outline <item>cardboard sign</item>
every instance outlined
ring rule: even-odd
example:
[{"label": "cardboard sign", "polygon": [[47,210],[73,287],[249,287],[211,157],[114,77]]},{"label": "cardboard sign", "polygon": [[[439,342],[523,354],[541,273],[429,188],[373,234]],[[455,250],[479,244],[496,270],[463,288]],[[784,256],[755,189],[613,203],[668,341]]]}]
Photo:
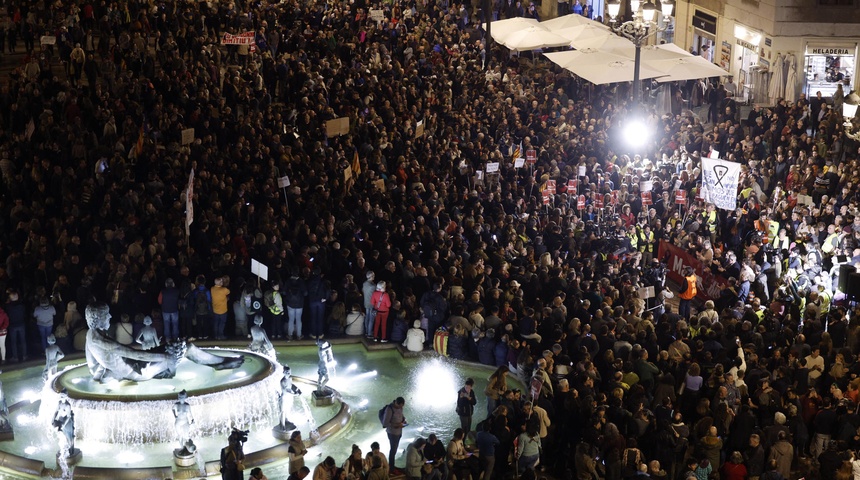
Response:
[{"label": "cardboard sign", "polygon": [[384,9],[371,9],[369,10],[370,18],[373,20],[379,22],[385,21]]},{"label": "cardboard sign", "polygon": [[486,173],[497,173],[499,172],[500,164],[499,162],[489,162],[491,163],[487,163]]},{"label": "cardboard sign", "polygon": [[[279,188],[286,188],[290,186],[291,184],[288,176],[283,176],[278,179],[278,184]],[[351,167],[346,167],[348,168],[350,173],[350,178],[351,176]]]},{"label": "cardboard sign", "polygon": [[550,193],[546,190],[545,189],[542,193],[542,198],[544,206],[545,205],[549,205],[550,201]]},{"label": "cardboard sign", "polygon": [[415,137],[418,138],[424,135],[425,131],[424,121],[422,120],[417,122],[416,126]]},{"label": "cardboard sign", "polygon": [[526,159],[522,158],[516,158],[514,162],[514,165],[517,169],[521,168],[525,165]]},{"label": "cardboard sign", "polygon": [[530,149],[526,151],[526,158],[530,165],[531,164],[535,164],[536,162],[537,157],[536,150],[532,149]]},{"label": "cardboard sign", "polygon": [[268,280],[268,267],[264,264],[256,260],[252,259],[251,268],[251,273],[259,277],[263,280]]},{"label": "cardboard sign", "polygon": [[642,204],[646,206],[648,206],[652,205],[652,199],[651,192],[649,191],[647,192],[642,192],[641,194]]},{"label": "cardboard sign", "polygon": [[547,180],[546,189],[550,194],[556,194],[556,180]]},{"label": "cardboard sign", "polygon": [[584,195],[579,195],[577,201],[577,209],[580,210],[584,210],[586,205],[586,199]]},{"label": "cardboard sign", "polygon": [[194,141],[195,137],[195,132],[194,128],[188,128],[181,131],[181,144],[186,145],[190,144]]},{"label": "cardboard sign", "polygon": [[349,117],[342,117],[335,119],[326,121],[326,131],[327,137],[333,137],[338,136],[345,135],[349,133]]},{"label": "cardboard sign", "polygon": [[655,290],[654,286],[646,286],[648,287],[643,287],[638,289],[639,298],[644,299],[652,298],[655,297]]},{"label": "cardboard sign", "polygon": [[43,45],[55,45],[57,41],[56,36],[52,36],[46,35],[40,37],[40,44]]},{"label": "cardboard sign", "polygon": [[611,201],[610,201],[613,206],[618,205],[619,202],[620,192],[619,190],[613,190],[611,193]]},{"label": "cardboard sign", "polygon": [[688,193],[684,190],[677,190],[675,193],[675,204],[678,205],[686,205],[687,203],[686,193]]},{"label": "cardboard sign", "polygon": [[[344,182],[348,182],[353,176],[353,171],[351,166],[347,166],[344,171]],[[279,179],[279,183],[280,185],[280,181]]]},{"label": "cardboard sign", "polygon": [[381,192],[385,192],[386,188],[384,179],[379,179],[374,182],[374,184],[375,188],[379,191]]}]

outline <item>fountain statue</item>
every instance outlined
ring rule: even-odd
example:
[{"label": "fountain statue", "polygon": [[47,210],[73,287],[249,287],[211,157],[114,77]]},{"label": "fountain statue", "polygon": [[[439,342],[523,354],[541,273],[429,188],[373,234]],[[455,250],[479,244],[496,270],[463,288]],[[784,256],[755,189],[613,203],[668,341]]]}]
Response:
[{"label": "fountain statue", "polygon": [[14,440],[12,425],[9,419],[9,410],[2,383],[0,380],[0,441]]},{"label": "fountain statue", "polygon": [[325,385],[329,382],[329,366],[334,363],[331,344],[327,341],[323,342],[317,340],[319,357],[318,368],[318,377],[317,388],[312,394],[316,406],[323,406],[333,404],[334,391]]},{"label": "fountain statue", "polygon": [[145,316],[143,320],[144,327],[141,330],[135,340],[139,344],[143,350],[151,350],[160,346],[161,342],[156,329],[152,325],[152,318],[149,316]]},{"label": "fountain statue", "polygon": [[46,364],[42,374],[43,380],[47,381],[49,378],[57,373],[58,363],[65,356],[60,347],[56,345],[56,337],[52,334],[47,337],[48,346],[45,351]]},{"label": "fountain statue", "polygon": [[277,438],[283,440],[290,440],[290,434],[297,426],[288,420],[287,416],[290,410],[294,396],[300,395],[303,392],[292,382],[291,369],[288,365],[283,364],[283,376],[280,382],[280,390],[278,394],[279,408],[279,424],[273,428],[273,435]]},{"label": "fountain statue", "polygon": [[254,318],[254,324],[250,329],[251,341],[248,348],[251,352],[259,353],[273,359],[275,358],[275,350],[265,331],[262,327],[263,319],[262,315],[257,314]]},{"label": "fountain statue", "polygon": [[53,417],[52,426],[57,429],[60,449],[57,455],[60,462],[70,466],[80,461],[82,454],[80,450],[75,447],[75,424],[74,415],[67,391],[64,388],[59,395],[59,400],[56,411]]},{"label": "fountain statue", "polygon": [[190,437],[191,428],[194,423],[194,419],[191,412],[191,407],[187,400],[187,392],[183,389],[178,395],[177,401],[173,404],[174,425],[174,429],[179,440],[180,448],[174,450],[174,458],[177,465],[183,467],[192,466],[195,462],[195,458],[196,447]]},{"label": "fountain statue", "polygon": [[146,381],[155,378],[174,378],[179,360],[186,358],[193,362],[219,370],[239,368],[244,361],[244,356],[224,357],[211,354],[193,345],[182,342],[172,343],[166,346],[166,352],[140,351],[121,344],[111,337],[107,331],[110,325],[109,307],[104,302],[88,305],[85,315],[89,329],[87,333],[86,354],[87,364],[92,376],[96,381],[117,380]]}]

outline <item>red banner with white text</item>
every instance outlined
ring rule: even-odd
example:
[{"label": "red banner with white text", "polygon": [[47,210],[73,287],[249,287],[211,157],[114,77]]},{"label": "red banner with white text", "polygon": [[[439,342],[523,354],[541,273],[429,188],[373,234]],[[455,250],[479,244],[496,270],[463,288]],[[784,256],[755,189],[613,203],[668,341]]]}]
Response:
[{"label": "red banner with white text", "polygon": [[721,276],[712,274],[709,267],[702,264],[697,258],[678,247],[662,239],[659,245],[659,257],[668,267],[667,276],[676,283],[681,285],[685,280],[682,273],[683,266],[689,266],[693,268],[697,276],[697,298],[703,301],[708,300],[717,300],[722,290],[728,288],[728,281]]}]

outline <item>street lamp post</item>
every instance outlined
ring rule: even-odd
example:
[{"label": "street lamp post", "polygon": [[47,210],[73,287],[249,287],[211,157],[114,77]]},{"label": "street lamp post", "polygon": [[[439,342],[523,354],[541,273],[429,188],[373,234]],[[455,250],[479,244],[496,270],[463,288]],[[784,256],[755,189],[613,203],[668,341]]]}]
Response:
[{"label": "street lamp post", "polygon": [[617,18],[620,12],[621,5],[620,0],[614,0],[606,4],[613,32],[631,41],[635,46],[633,92],[633,106],[638,109],[641,86],[640,81],[641,47],[649,37],[657,33],[665,31],[670,21],[674,6],[674,0],[661,0],[661,10],[664,20],[664,26],[658,26],[654,21],[656,13],[656,6],[649,0],[643,6],[640,0],[630,0],[631,9],[633,13],[633,20],[626,21],[617,26]]}]

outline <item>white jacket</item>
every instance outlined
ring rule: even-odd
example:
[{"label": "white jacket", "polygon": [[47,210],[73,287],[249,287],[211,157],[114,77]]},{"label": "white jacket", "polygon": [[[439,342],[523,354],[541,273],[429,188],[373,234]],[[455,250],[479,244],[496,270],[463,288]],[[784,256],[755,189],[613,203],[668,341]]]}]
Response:
[{"label": "white jacket", "polygon": [[419,328],[411,328],[407,331],[407,335],[403,345],[410,351],[415,352],[419,352],[423,351],[424,347],[425,338],[425,334],[423,330]]}]

